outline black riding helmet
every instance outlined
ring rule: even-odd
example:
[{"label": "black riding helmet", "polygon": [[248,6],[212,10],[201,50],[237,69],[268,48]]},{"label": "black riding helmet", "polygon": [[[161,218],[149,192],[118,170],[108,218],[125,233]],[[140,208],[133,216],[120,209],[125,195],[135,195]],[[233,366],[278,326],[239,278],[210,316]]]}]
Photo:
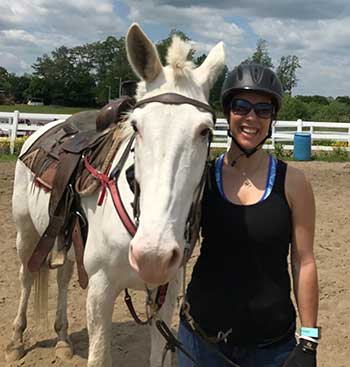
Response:
[{"label": "black riding helmet", "polygon": [[241,64],[234,68],[227,76],[224,82],[221,93],[221,101],[226,117],[228,115],[230,103],[234,94],[245,91],[254,91],[266,93],[271,96],[274,105],[277,113],[280,109],[282,105],[283,95],[283,88],[281,83],[276,74],[270,69],[260,64]]},{"label": "black riding helmet", "polygon": [[260,64],[241,64],[228,73],[223,85],[221,95],[221,101],[224,113],[229,122],[230,108],[231,101],[234,95],[241,92],[248,91],[261,92],[271,96],[271,101],[275,108],[275,112],[270,124],[269,134],[253,149],[249,151],[240,146],[236,140],[231,134],[230,130],[227,131],[229,135],[244,154],[248,157],[255,153],[272,134],[272,120],[276,119],[278,111],[279,111],[282,105],[283,95],[283,86],[275,73],[270,69]]}]

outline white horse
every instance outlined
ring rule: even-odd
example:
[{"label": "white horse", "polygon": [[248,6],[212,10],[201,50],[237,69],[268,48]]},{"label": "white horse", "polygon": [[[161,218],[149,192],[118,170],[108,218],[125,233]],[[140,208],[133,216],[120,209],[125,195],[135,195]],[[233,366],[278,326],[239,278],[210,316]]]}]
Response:
[{"label": "white horse", "polygon": [[[159,317],[170,324],[182,277],[181,266],[185,244],[184,235],[186,221],[195,192],[201,179],[206,160],[208,141],[208,131],[213,128],[212,115],[206,111],[189,104],[174,104],[150,103],[132,111],[126,123],[137,131],[134,155],[130,155],[125,168],[135,161],[135,175],[140,187],[140,213],[139,224],[135,237],[131,238],[117,214],[109,193],[101,206],[97,206],[98,194],[82,198],[82,205],[88,220],[89,228],[84,257],[84,263],[89,279],[89,283],[86,307],[89,338],[88,367],[111,367],[111,322],[115,299],[124,288],[141,289],[152,288],[170,281],[165,303],[159,312]],[[127,33],[126,42],[129,61],[135,72],[143,80],[138,84],[137,100],[143,99],[169,92],[176,93],[202,102],[207,103],[209,92],[224,64],[224,48],[221,42],[213,48],[202,65],[196,68],[186,59],[191,46],[175,37],[166,57],[169,64],[163,68],[155,46],[143,32],[137,24],[133,24]],[[48,207],[50,194],[35,187],[32,172],[19,160],[16,166],[13,200],[13,214],[17,229],[17,249],[21,264],[20,271],[21,291],[18,312],[13,325],[14,329],[12,339],[6,350],[7,361],[20,359],[24,355],[23,334],[26,327],[26,311],[31,288],[34,281],[40,279],[39,287],[48,287],[43,280],[48,271],[44,266],[38,274],[28,272],[27,263],[38,240],[48,225]],[[72,357],[73,352],[68,334],[67,307],[67,287],[73,271],[73,258],[69,254],[68,259],[58,271],[58,303],[55,324],[57,335],[56,355],[67,359]],[[152,322],[150,366],[161,366],[162,352],[165,342]],[[119,187],[123,200],[131,218],[133,195],[126,181],[124,169],[120,176]],[[35,133],[25,143],[22,153],[46,130],[58,122],[54,122]],[[114,160],[113,167],[118,161],[123,150],[123,145]],[[130,136],[133,129],[125,127]],[[164,362],[170,367],[170,357]]]}]

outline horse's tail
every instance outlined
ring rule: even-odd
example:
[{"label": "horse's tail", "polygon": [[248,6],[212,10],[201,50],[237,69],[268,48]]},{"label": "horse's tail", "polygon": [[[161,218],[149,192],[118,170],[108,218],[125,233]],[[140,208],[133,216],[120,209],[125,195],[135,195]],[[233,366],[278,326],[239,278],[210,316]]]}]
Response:
[{"label": "horse's tail", "polygon": [[48,288],[49,272],[49,268],[45,265],[40,268],[40,270],[35,273],[34,284],[34,317],[37,324],[47,327],[48,325]]}]

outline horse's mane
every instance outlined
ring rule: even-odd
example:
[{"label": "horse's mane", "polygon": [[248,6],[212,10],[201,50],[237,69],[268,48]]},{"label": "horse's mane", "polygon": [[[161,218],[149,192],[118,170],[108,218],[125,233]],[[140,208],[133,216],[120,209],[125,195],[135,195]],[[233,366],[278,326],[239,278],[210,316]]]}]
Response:
[{"label": "horse's mane", "polygon": [[166,59],[168,64],[172,69],[174,73],[174,80],[181,78],[186,77],[190,74],[192,69],[194,68],[194,64],[190,61],[187,58],[191,49],[191,45],[187,42],[184,41],[179,37],[175,35],[173,37],[171,45],[168,50]]},{"label": "horse's mane", "polygon": [[[195,67],[192,61],[187,59],[190,51],[191,47],[190,43],[183,40],[178,36],[174,35],[172,39],[172,42],[168,49],[166,59],[167,65],[163,69],[166,79],[166,87],[164,88],[169,88],[169,91],[177,87],[181,82],[185,82],[192,79],[192,71]],[[142,98],[148,92],[146,89],[146,83],[143,81],[139,81],[137,88],[136,99],[138,100]]]}]

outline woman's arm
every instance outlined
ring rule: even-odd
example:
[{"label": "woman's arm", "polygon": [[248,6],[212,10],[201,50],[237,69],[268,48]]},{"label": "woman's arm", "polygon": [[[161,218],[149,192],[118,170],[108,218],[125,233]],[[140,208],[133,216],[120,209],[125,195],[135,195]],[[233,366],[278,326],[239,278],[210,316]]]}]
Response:
[{"label": "woman's arm", "polygon": [[294,293],[297,304],[300,321],[302,326],[307,327],[317,327],[318,302],[318,284],[316,263],[313,250],[315,223],[315,202],[311,184],[305,176],[303,172],[288,165],[286,180],[286,193],[292,212],[292,239],[291,258]]}]

